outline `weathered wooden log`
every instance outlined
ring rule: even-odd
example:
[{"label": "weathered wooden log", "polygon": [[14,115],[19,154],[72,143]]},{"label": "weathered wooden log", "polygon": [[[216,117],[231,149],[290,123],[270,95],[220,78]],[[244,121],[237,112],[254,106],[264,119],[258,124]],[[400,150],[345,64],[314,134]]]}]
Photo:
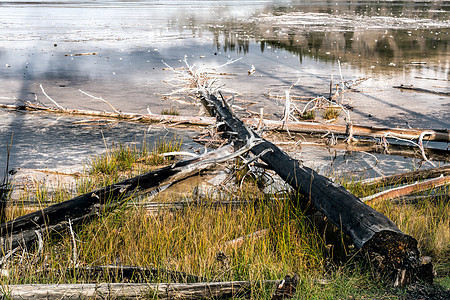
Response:
[{"label": "weathered wooden log", "polygon": [[[90,110],[64,109],[53,108],[35,105],[21,105],[23,106],[0,104],[0,108],[10,109],[35,110],[53,113],[110,118],[116,118],[126,120],[144,122],[160,122],[174,124],[187,124],[203,126],[214,125],[215,119],[211,117],[182,116],[147,114],[129,113],[120,112],[122,113]],[[413,139],[418,140],[424,132],[428,134],[423,138],[428,141],[435,141],[450,142],[450,130],[428,129],[424,129],[414,128],[410,129],[402,128],[392,128],[358,125],[354,124],[352,127],[352,132],[354,136],[376,137],[377,138],[384,137],[408,139]],[[332,124],[324,124],[313,122],[289,122],[279,121],[255,118],[244,118],[243,123],[256,127],[261,126],[268,130],[286,131],[302,133],[316,133],[320,134],[331,133],[339,135],[348,135],[348,129],[346,125]]]},{"label": "weathered wooden log", "polygon": [[[424,140],[450,142],[450,130],[434,130],[418,129],[392,128],[358,125],[354,124],[352,127],[353,136],[359,136],[374,137],[378,138],[383,137],[410,139],[418,140],[423,133],[428,133],[424,138]],[[348,135],[348,129],[346,125],[332,124],[324,124],[312,122],[290,122],[286,124],[286,122],[263,119],[261,125],[269,130],[274,130],[304,133],[331,133],[341,135]],[[243,120],[245,124],[257,127],[260,124],[261,120],[257,118],[245,118]]]},{"label": "weathered wooden log", "polygon": [[274,280],[265,281],[256,283],[245,281],[221,282],[189,283],[188,284],[174,283],[110,283],[88,284],[30,284],[2,286],[2,292],[9,299],[45,299],[49,300],[54,299],[138,299],[143,299],[147,298],[152,299],[210,299],[239,297],[247,294],[252,285],[267,285],[272,286],[281,282]]},{"label": "weathered wooden log", "polygon": [[189,124],[203,126],[208,126],[214,124],[214,118],[208,117],[187,116],[167,115],[149,114],[127,113],[123,112],[119,113],[93,110],[63,109],[42,106],[40,105],[31,105],[27,104],[21,105],[12,105],[0,104],[0,108],[15,110],[44,111],[43,112],[78,116],[88,116],[93,117],[112,118],[132,121],[149,122],[147,123],[162,122],[176,124]]},{"label": "weathered wooden log", "polygon": [[[376,265],[377,269],[384,275],[390,277],[395,286],[404,285],[415,280],[420,261],[420,253],[417,247],[417,241],[412,237],[403,233],[392,221],[363,202],[340,185],[317,173],[313,170],[302,165],[299,161],[292,158],[273,144],[265,140],[252,148],[251,152],[256,155],[271,168],[284,180],[303,195],[336,226],[351,238],[355,246],[363,250]],[[206,109],[221,122],[225,123],[228,135],[242,142],[259,136],[234,115],[224,100],[217,97],[205,91],[200,97]]]},{"label": "weathered wooden log", "polygon": [[450,176],[445,176],[431,179],[425,181],[399,187],[383,191],[378,193],[361,199],[361,201],[366,202],[373,204],[380,201],[394,199],[398,197],[431,189],[440,187],[446,185],[450,184]]},{"label": "weathered wooden log", "polygon": [[228,207],[241,207],[247,205],[256,205],[257,203],[253,201],[209,201],[187,200],[189,201],[167,202],[132,202],[132,205],[137,205],[142,207],[146,209],[149,214],[154,214],[158,213],[162,211],[177,211],[185,209],[189,207],[205,207],[209,208]]},{"label": "weathered wooden log", "polygon": [[408,172],[386,176],[374,178],[369,179],[358,182],[358,183],[363,185],[367,187],[371,187],[383,185],[385,186],[395,184],[399,184],[413,181],[439,177],[440,175],[445,176],[450,175],[450,165],[443,166],[434,168]]},{"label": "weathered wooden log", "polygon": [[25,246],[35,241],[39,233],[45,232],[60,231],[68,228],[69,218],[74,224],[98,215],[106,209],[110,209],[118,205],[129,197],[166,185],[173,183],[213,166],[220,162],[226,161],[235,157],[249,150],[244,148],[237,152],[232,152],[233,146],[229,145],[215,151],[207,153],[197,158],[182,161],[166,167],[116,183],[76,197],[67,201],[50,206],[46,208],[17,218],[6,223],[0,224],[0,248],[3,252],[12,249],[21,245]]},{"label": "weathered wooden log", "polygon": [[412,196],[402,196],[398,198],[394,199],[391,200],[392,203],[397,204],[414,204],[422,202],[435,202],[440,201],[445,202],[449,202],[450,198],[450,194],[448,193],[442,192],[444,193],[439,193],[426,195]]}]

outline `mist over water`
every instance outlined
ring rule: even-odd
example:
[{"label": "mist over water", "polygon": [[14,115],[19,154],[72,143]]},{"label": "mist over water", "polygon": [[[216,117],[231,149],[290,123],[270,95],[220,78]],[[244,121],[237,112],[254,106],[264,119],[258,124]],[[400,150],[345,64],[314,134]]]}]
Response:
[{"label": "mist over water", "polygon": [[[449,91],[450,54],[449,21],[450,4],[446,1],[303,1],[1,1],[0,10],[0,103],[11,104],[24,100],[52,105],[39,88],[41,83],[47,93],[61,105],[69,108],[110,110],[107,106],[80,93],[79,89],[106,99],[121,111],[145,113],[149,107],[154,114],[171,105],[179,106],[181,114],[197,114],[198,107],[184,106],[160,96],[174,89],[163,82],[175,75],[165,69],[164,62],[174,67],[182,67],[184,58],[200,67],[220,65],[231,59],[242,58],[222,71],[234,75],[221,79],[226,87],[241,93],[241,97],[258,102],[254,109],[264,108],[276,118],[282,114],[283,103],[267,97],[268,93],[281,94],[300,78],[300,83],[293,88],[293,94],[307,96],[326,95],[331,78],[339,78],[340,72],[345,80],[368,79],[358,86],[359,93],[350,95],[353,107],[352,116],[355,123],[372,125],[405,127],[406,121],[412,127],[449,128],[450,97],[403,92],[393,89],[394,85],[407,84],[440,91]],[[110,129],[74,126],[74,118],[0,111],[0,144],[5,150],[13,132],[12,168],[78,168],[90,155],[105,150],[101,132],[111,141],[132,142],[147,132],[155,137],[166,134],[167,130],[122,123]],[[247,76],[252,64],[256,69],[255,75]],[[78,53],[96,53],[96,55],[70,56]],[[5,168],[3,159],[0,168]]]}]

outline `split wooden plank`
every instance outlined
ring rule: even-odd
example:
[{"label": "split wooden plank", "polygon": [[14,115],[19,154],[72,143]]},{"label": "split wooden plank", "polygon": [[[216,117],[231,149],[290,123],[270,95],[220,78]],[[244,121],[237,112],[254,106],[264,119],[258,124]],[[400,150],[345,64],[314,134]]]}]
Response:
[{"label": "split wooden plank", "polygon": [[373,204],[384,200],[388,200],[400,197],[401,196],[407,195],[418,192],[431,189],[436,188],[450,184],[450,176],[444,176],[436,178],[430,179],[425,181],[407,185],[387,190],[378,193],[361,199],[361,201],[366,202]]},{"label": "split wooden plank", "polygon": [[432,178],[435,178],[441,176],[445,176],[450,175],[450,165],[446,165],[438,167],[429,169],[414,171],[397,174],[369,179],[358,182],[358,183],[363,185],[367,187],[370,187],[384,185],[400,184],[402,183]]}]

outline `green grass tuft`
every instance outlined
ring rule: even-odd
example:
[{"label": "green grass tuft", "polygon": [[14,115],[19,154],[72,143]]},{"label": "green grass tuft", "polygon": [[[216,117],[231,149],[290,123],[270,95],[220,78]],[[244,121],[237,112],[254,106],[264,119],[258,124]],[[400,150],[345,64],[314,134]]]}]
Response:
[{"label": "green grass tuft", "polygon": [[327,120],[330,120],[338,118],[340,114],[340,109],[336,108],[332,106],[330,106],[326,108],[323,113],[323,118]]},{"label": "green grass tuft", "polygon": [[176,116],[180,115],[178,111],[178,107],[174,106],[170,106],[169,108],[161,110],[161,115],[176,115]]},{"label": "green grass tuft", "polygon": [[133,170],[142,166],[142,164],[149,166],[155,166],[164,164],[170,161],[174,157],[162,157],[162,153],[179,151],[183,141],[175,137],[169,140],[159,139],[154,146],[149,148],[145,142],[141,147],[137,147],[134,143],[132,146],[120,144],[114,147],[114,145],[103,154],[92,158],[89,165],[89,174],[104,174],[110,176],[122,172]]},{"label": "green grass tuft", "polygon": [[315,111],[313,110],[311,110],[306,112],[300,116],[303,120],[314,120],[316,116],[315,115]]}]

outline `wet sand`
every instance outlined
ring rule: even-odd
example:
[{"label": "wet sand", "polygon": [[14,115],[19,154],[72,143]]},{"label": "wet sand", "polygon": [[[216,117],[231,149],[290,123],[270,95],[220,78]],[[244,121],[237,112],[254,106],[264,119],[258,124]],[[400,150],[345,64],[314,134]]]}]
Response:
[{"label": "wet sand", "polygon": [[[181,114],[198,114],[198,107],[166,99],[160,95],[169,92],[174,88],[162,82],[174,77],[173,73],[164,69],[163,61],[174,67],[183,67],[182,59],[186,56],[190,63],[200,66],[218,66],[230,59],[242,59],[220,71],[234,75],[219,78],[227,88],[240,93],[240,98],[259,102],[251,109],[258,111],[261,106],[276,119],[283,114],[283,101],[267,97],[268,93],[280,96],[299,79],[299,84],[293,87],[292,94],[300,96],[328,96],[330,81],[349,80],[368,78],[344,96],[353,107],[351,114],[353,121],[360,124],[400,127],[450,128],[450,97],[394,89],[394,85],[409,84],[422,88],[444,92],[450,92],[449,77],[450,67],[449,6],[446,1],[415,4],[403,0],[401,4],[381,1],[338,1],[332,5],[319,1],[313,7],[305,1],[226,1],[218,3],[214,1],[101,1],[97,2],[69,1],[1,1],[0,10],[4,17],[0,21],[0,103],[14,103],[20,99],[51,104],[39,88],[41,83],[47,93],[61,105],[69,108],[110,110],[107,106],[80,93],[79,89],[106,99],[121,111],[147,113],[147,106],[154,114],[171,105],[178,107]],[[13,131],[14,138],[11,164],[13,168],[77,169],[90,155],[104,151],[101,129],[75,126],[72,118],[30,115],[17,112],[0,111],[0,142],[5,149]],[[103,129],[108,141],[134,142],[146,134],[156,138],[167,133],[165,129],[122,123],[109,130]],[[302,153],[302,159],[313,165],[326,164],[329,154],[325,149],[322,155]],[[405,169],[414,168],[415,161],[399,158],[395,161]],[[391,172],[397,170],[391,161],[382,172]],[[249,77],[248,72],[253,65],[257,71]],[[80,53],[98,53],[95,55],[69,56]]]}]

